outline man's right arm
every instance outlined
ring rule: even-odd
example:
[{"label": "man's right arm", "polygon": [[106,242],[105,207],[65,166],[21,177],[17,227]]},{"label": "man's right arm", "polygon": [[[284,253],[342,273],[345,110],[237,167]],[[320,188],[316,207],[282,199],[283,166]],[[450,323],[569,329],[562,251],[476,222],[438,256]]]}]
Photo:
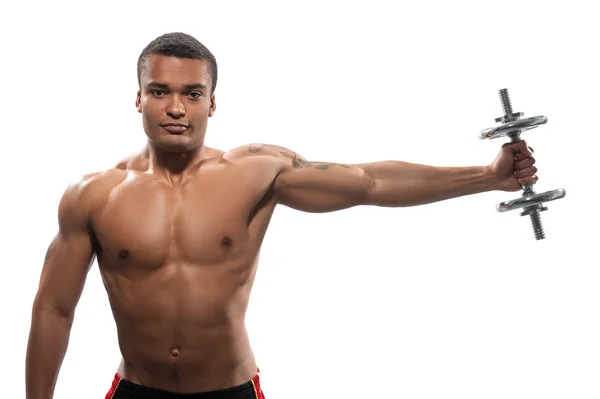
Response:
[{"label": "man's right arm", "polygon": [[26,358],[26,399],[52,399],[59,371],[67,349],[75,309],[81,295],[89,269],[94,259],[94,245],[88,222],[89,202],[83,194],[85,183],[71,185],[65,192],[60,202],[58,213],[59,231],[49,246],[46,255],[41,275],[38,291],[33,304],[31,326]]}]

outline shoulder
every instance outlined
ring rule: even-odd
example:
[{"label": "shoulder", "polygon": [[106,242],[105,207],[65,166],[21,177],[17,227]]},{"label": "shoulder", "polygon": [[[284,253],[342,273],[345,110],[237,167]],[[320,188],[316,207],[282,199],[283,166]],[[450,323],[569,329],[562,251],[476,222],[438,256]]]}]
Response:
[{"label": "shoulder", "polygon": [[69,219],[75,218],[79,219],[83,218],[87,219],[89,214],[106,202],[112,189],[125,180],[127,176],[127,172],[117,168],[112,168],[104,171],[91,173],[76,178],[69,183],[62,196],[59,205],[59,217]]},{"label": "shoulder", "polygon": [[284,147],[272,144],[258,143],[253,143],[251,144],[246,144],[235,148],[227,152],[223,156],[224,159],[231,162],[237,162],[247,160],[253,160],[259,162],[266,162],[280,165],[282,168],[293,167],[295,168],[300,167],[308,163],[303,157],[294,151]]}]

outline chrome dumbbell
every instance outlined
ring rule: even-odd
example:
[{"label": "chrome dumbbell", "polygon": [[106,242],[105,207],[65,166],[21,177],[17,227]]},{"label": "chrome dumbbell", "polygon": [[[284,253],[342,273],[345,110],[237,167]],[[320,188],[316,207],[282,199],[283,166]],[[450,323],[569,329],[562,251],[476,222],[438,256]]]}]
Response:
[{"label": "chrome dumbbell", "polygon": [[[537,194],[533,189],[533,185],[530,184],[522,186],[523,192],[521,197],[513,200],[507,201],[497,204],[496,208],[498,212],[504,212],[519,209],[523,209],[520,215],[530,217],[536,240],[540,240],[545,238],[545,234],[542,226],[540,213],[548,209],[542,203],[564,198],[567,192],[562,188]],[[502,125],[486,129],[479,133],[479,139],[493,139],[507,136],[512,143],[521,140],[520,136],[523,132],[537,127],[548,122],[546,116],[537,116],[521,119],[523,112],[513,112],[507,89],[501,89],[499,92],[502,105],[505,115],[494,120],[497,122],[502,123]]]}]

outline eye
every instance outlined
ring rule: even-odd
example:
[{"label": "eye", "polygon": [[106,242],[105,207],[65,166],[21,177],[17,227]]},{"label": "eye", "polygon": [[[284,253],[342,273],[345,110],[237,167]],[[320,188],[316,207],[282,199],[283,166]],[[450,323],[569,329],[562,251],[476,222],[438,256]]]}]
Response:
[{"label": "eye", "polygon": [[163,97],[165,94],[164,90],[156,89],[151,91],[151,94],[156,97]]},{"label": "eye", "polygon": [[193,99],[199,99],[202,95],[202,93],[198,92],[190,92],[188,95]]}]

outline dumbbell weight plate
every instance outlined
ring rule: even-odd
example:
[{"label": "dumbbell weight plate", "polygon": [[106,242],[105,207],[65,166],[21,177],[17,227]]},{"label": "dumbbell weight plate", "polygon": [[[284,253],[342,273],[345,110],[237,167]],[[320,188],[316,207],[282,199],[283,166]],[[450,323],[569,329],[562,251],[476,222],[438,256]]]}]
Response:
[{"label": "dumbbell weight plate", "polygon": [[563,198],[566,194],[565,190],[561,188],[555,190],[523,196],[519,198],[497,204],[496,208],[498,212],[504,212],[531,206],[537,205],[551,201]]},{"label": "dumbbell weight plate", "polygon": [[501,137],[505,136],[509,133],[512,133],[517,131],[521,132],[532,129],[548,122],[546,116],[536,116],[527,118],[520,119],[510,122],[504,124],[496,127],[489,128],[484,130],[479,133],[479,138],[483,140],[484,139],[492,139]]}]

